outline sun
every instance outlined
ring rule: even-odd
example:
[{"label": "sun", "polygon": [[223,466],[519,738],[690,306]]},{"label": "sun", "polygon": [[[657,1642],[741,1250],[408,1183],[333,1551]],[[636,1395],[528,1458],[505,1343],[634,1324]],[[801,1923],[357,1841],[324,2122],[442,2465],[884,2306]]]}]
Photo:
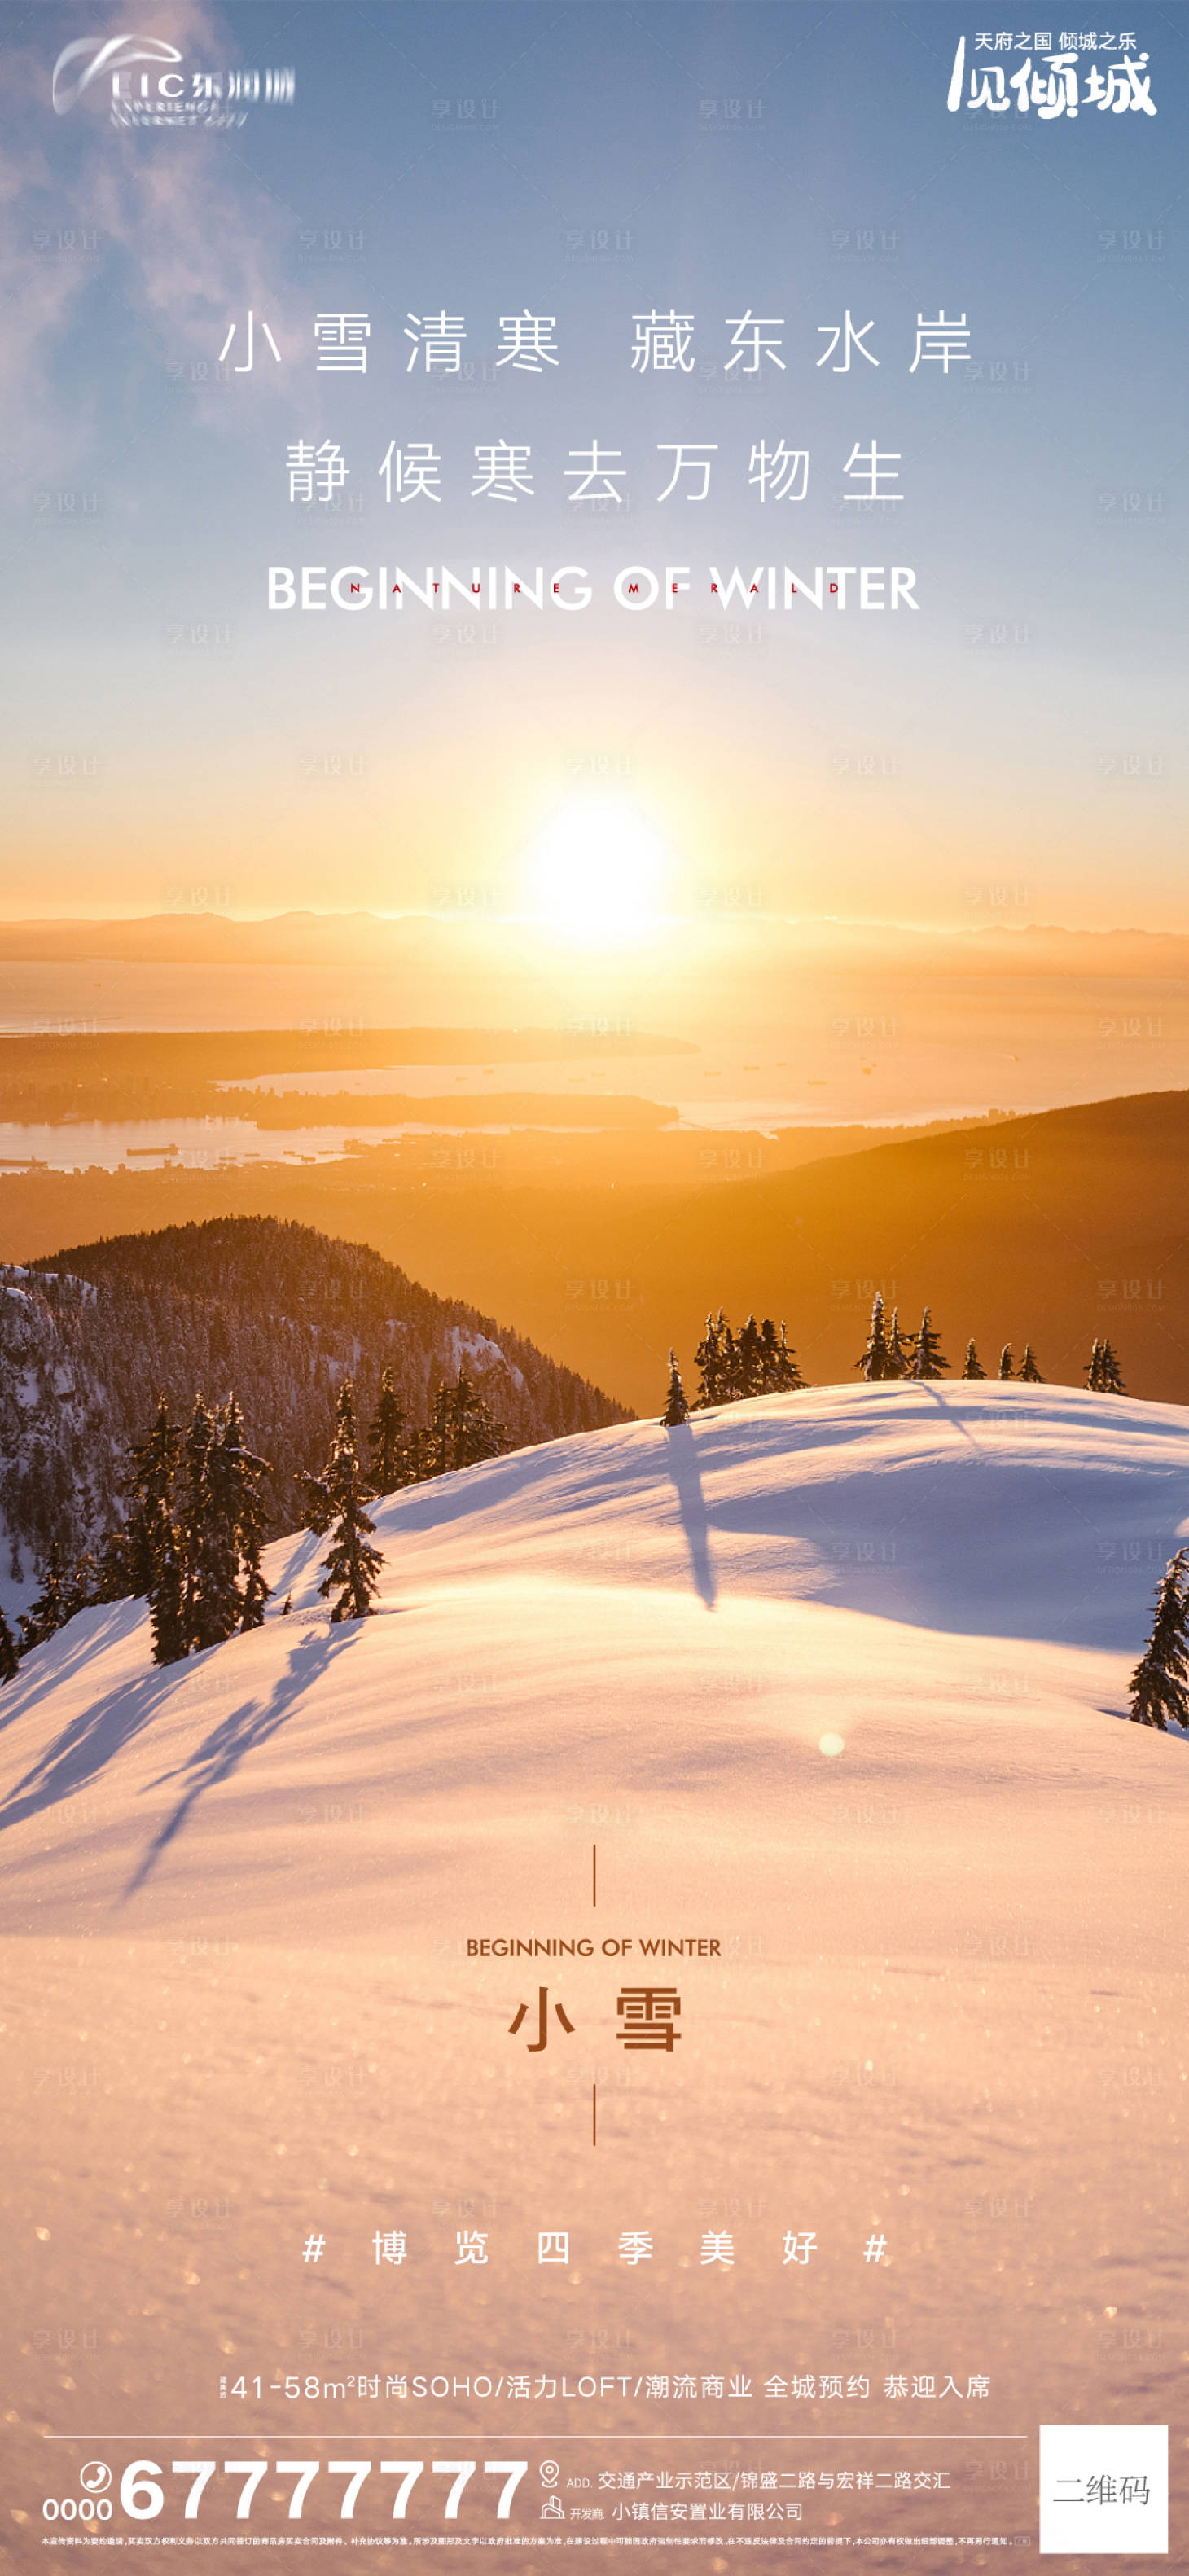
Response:
[{"label": "sun", "polygon": [[539,919],[575,941],[593,945],[631,938],[646,930],[658,918],[669,873],[669,859],[659,835],[630,803],[617,797],[595,795],[569,800],[549,818],[529,854],[526,871],[527,907]]}]

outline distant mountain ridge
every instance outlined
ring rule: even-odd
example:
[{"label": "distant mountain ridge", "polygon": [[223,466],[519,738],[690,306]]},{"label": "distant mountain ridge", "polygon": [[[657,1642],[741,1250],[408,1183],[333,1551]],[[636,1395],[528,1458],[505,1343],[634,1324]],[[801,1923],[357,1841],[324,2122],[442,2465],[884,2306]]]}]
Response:
[{"label": "distant mountain ridge", "polygon": [[465,1368],[517,1447],[631,1418],[623,1407],[523,1338],[465,1303],[433,1295],[372,1249],[272,1217],[229,1217],[77,1246],[23,1268],[0,1268],[0,1503],[11,1551],[9,1578],[18,1580],[56,1537],[66,1558],[94,1540],[115,1518],[127,1444],[145,1433],[160,1391],[183,1421],[200,1386],[213,1402],[235,1387],[253,1446],[274,1466],[271,1496],[279,1529],[301,1521],[301,1475],[320,1466],[328,1445],[337,1390],[345,1373],[355,1378],[362,1420],[367,1422],[383,1367],[389,1366],[413,1421],[426,1421],[437,1389]]}]

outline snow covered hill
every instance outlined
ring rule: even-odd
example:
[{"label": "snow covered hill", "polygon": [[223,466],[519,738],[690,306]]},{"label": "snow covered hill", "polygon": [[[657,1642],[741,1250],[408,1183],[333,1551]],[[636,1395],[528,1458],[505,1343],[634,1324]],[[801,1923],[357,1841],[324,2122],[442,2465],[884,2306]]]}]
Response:
[{"label": "snow covered hill", "polygon": [[[80,1901],[95,1924],[109,1905],[186,1913],[210,1854],[253,1844],[249,1909],[279,1907],[278,1930],[309,1925],[310,1884],[293,1891],[285,1791],[325,1771],[344,1791],[365,1781],[380,1843],[356,1833],[340,1855],[347,1890],[401,1910],[402,1873],[392,1867],[389,1801],[401,1801],[401,1839],[480,1780],[501,1797],[565,1765],[576,1783],[613,1770],[639,1783],[712,1779],[741,1797],[830,1732],[845,1738],[848,1764],[897,1761],[978,1777],[1007,1758],[1020,1777],[1159,1763],[1179,1779],[1179,1746],[1114,1726],[1148,1629],[1154,1581],[1189,1526],[1189,1416],[1181,1409],[1061,1388],[937,1383],[812,1390],[697,1414],[679,1431],[633,1423],[522,1451],[394,1497],[374,1509],[386,1566],[377,1619],[332,1635],[318,1592],[325,1543],[301,1533],[265,1553],[274,1596],[264,1630],[162,1672],[153,1667],[144,1605],[87,1611],[27,1659],[0,1704],[9,1763],[9,1874],[0,1920],[67,1928]],[[337,1861],[315,1875],[335,1893]],[[50,1826],[68,1838],[51,1862]]]},{"label": "snow covered hill", "polygon": [[[1159,1570],[1189,1522],[1189,1414],[1052,1386],[945,1385],[824,1388],[699,1415],[686,1429],[617,1425],[486,1463],[376,1508],[386,1563],[379,1616],[332,1632],[316,1590],[321,1542],[282,1540],[265,1560],[276,1593],[264,1628],[164,1672],[152,1668],[142,1606],[87,1611],[27,1659],[0,1699],[8,2046],[27,2078],[14,2094],[14,2298],[28,2320],[29,2425],[275,2424],[275,2409],[209,2411],[217,2372],[317,2367],[333,2334],[357,2334],[370,2367],[552,2368],[621,2334],[643,2368],[830,2369],[841,2331],[907,2370],[991,2374],[995,2427],[1167,2414],[1169,2355],[1110,2322],[1175,2317],[1184,2233],[1184,1837],[1189,1818],[1189,1745],[1119,1721]],[[616,2051],[615,1985],[653,1935],[714,1937],[718,1954],[664,1960],[682,1999],[682,2044],[669,2055]],[[470,1938],[591,1934],[592,1958],[476,1958]],[[531,2058],[509,2025],[545,1981],[575,2025]],[[492,2273],[476,2287],[454,2268],[454,2229],[480,2205],[492,2212]],[[35,2328],[57,2312],[115,2321],[65,2372]],[[615,2259],[618,2229],[653,2228],[658,2263],[639,2295]],[[369,2244],[377,2225],[409,2228],[409,2281],[378,2279]],[[553,2280],[535,2270],[535,2230],[573,2228],[573,2270]],[[736,2268],[716,2282],[697,2265],[702,2228],[736,2227]],[[778,2254],[782,2228],[816,2229],[822,2262],[791,2282]],[[856,2251],[871,2227],[887,2228],[891,2268],[874,2279]],[[482,2426],[483,2410],[462,2399],[435,2410],[434,2431]],[[332,2253],[314,2282],[297,2250],[316,2221]],[[580,2422],[645,2422],[618,2398]],[[628,1964],[598,1954],[607,1934],[634,1941]]]}]

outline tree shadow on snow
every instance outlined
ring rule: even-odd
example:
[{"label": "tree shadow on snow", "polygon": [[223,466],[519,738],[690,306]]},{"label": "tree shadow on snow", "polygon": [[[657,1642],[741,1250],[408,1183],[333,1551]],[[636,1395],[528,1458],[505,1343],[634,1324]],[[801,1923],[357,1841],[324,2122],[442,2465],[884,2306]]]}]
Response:
[{"label": "tree shadow on snow", "polygon": [[680,1516],[689,1552],[694,1584],[705,1605],[711,1609],[716,1605],[717,1589],[709,1554],[709,1524],[692,1428],[685,1423],[667,1428],[664,1455],[675,1485]]},{"label": "tree shadow on snow", "polygon": [[160,1776],[153,1788],[182,1775],[188,1782],[174,1807],[158,1829],[122,1893],[126,1903],[146,1884],[164,1853],[182,1831],[203,1794],[231,1777],[247,1755],[262,1746],[284,1725],[310,1687],[328,1669],[332,1659],[348,1648],[362,1623],[351,1623],[327,1634],[320,1632],[297,1640],[289,1655],[287,1667],[265,1702],[247,1700],[220,1721],[181,1766]]},{"label": "tree shadow on snow", "polygon": [[156,1669],[136,1683],[124,1683],[76,1715],[0,1805],[0,1830],[6,1829],[86,1788],[163,1709],[176,1685],[176,1676]]}]

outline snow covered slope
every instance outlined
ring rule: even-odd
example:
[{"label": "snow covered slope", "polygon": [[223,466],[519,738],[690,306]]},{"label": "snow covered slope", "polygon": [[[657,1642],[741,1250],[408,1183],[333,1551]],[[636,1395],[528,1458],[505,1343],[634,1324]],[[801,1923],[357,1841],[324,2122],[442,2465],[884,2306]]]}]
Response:
[{"label": "snow covered slope", "polygon": [[[386,1564],[379,1616],[332,1632],[316,1591],[321,1543],[299,1536],[269,1552],[276,1597],[264,1630],[158,1673],[141,1607],[88,1611],[27,1660],[0,1700],[10,2045],[26,2077],[14,2096],[14,2292],[27,2327],[30,2426],[275,2425],[277,2400],[209,2413],[218,2372],[289,2369],[333,2332],[360,2334],[370,2367],[562,2368],[584,2337],[625,2335],[642,2368],[829,2370],[843,2328],[912,2371],[990,2372],[994,2427],[1165,2414],[1184,2233],[1184,1836],[1189,1817],[1189,1744],[1119,1722],[1158,1572],[1189,1521],[1189,1417],[1179,1409],[1045,1386],[832,1387],[720,1410],[675,1433],[632,1423],[493,1461],[377,1507]],[[653,1935],[716,1937],[718,1956],[664,1961],[682,1996],[682,2044],[669,2055],[616,2051],[616,1985]],[[468,1937],[590,1934],[591,1960],[468,1958]],[[530,2058],[508,2025],[545,1980],[576,2026]],[[452,2261],[460,2211],[492,2208],[492,2273],[476,2287]],[[66,2369],[35,2332],[57,2310],[108,2323]],[[407,2226],[417,2261],[398,2296],[369,2253],[377,2226]],[[652,2227],[658,2259],[642,2290],[616,2262],[619,2229]],[[736,2268],[714,2281],[697,2264],[702,2228],[735,2224]],[[574,2230],[573,2270],[551,2279],[534,2268],[538,2228]],[[817,2230],[822,2259],[791,2282],[778,2251],[784,2228]],[[483,2410],[462,2399],[434,2411],[435,2432],[483,2426]],[[299,2243],[316,2222],[332,2249],[316,2280],[302,2270]],[[873,2276],[857,2251],[872,2226],[888,2229],[889,2269]],[[618,2398],[581,2423],[645,2421]],[[627,1966],[597,1954],[607,1934],[634,1940]]]},{"label": "snow covered slope", "polygon": [[[386,1565],[380,1617],[333,1633],[317,1594],[325,1543],[299,1534],[265,1556],[274,1596],[266,1629],[161,1673],[152,1666],[143,1605],[86,1612],[27,1660],[0,1704],[8,1762],[8,1869],[0,1919],[14,1928],[102,1921],[105,1908],[185,1911],[216,1844],[261,1837],[239,1900],[257,1915],[269,1887],[285,1934],[309,1922],[307,1881],[289,1917],[292,1851],[284,1791],[323,1776],[402,1805],[402,1846],[431,1801],[512,1791],[564,1764],[575,1782],[615,1765],[621,1782],[714,1777],[740,1797],[832,1726],[856,1758],[900,1726],[898,1757],[937,1776],[955,1767],[973,1783],[1010,1748],[1015,1768],[1062,1775],[1106,1749],[1112,1763],[1177,1765],[1177,1747],[1105,1723],[1124,1709],[1126,1674],[1143,1647],[1154,1580],[1189,1523],[1189,1418],[1183,1410],[1047,1387],[895,1384],[767,1398],[701,1415],[676,1432],[638,1423],[529,1449],[395,1497],[375,1509]],[[332,1861],[329,1884],[344,1894],[375,1872],[381,1910],[402,1906],[386,1824],[369,1866],[367,1835],[354,1834]]]}]

